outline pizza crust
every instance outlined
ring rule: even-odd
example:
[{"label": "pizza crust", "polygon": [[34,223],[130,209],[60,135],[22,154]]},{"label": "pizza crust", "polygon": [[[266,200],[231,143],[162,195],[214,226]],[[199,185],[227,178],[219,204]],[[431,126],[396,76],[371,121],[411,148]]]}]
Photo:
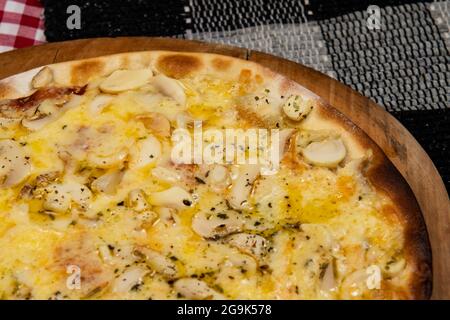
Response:
[{"label": "pizza crust", "polygon": [[[223,79],[236,80],[250,83],[254,81],[266,84],[280,96],[287,96],[294,93],[305,95],[315,99],[321,99],[316,95],[296,83],[254,62],[214,54],[196,53],[185,53],[162,51],[147,51],[112,55],[83,60],[59,63],[47,66],[52,70],[54,81],[58,86],[82,86],[89,83],[91,79],[101,76],[106,76],[119,69],[132,69],[151,68],[168,76],[177,79],[202,73],[210,73]],[[431,262],[431,250],[425,223],[418,204],[410,187],[398,171],[372,139],[336,109],[322,101],[315,115],[316,119],[311,119],[308,124],[312,127],[331,126],[345,135],[345,141],[353,155],[361,155],[369,148],[372,152],[372,157],[365,175],[374,188],[391,199],[395,206],[395,211],[405,224],[405,247],[409,262],[414,269],[411,286],[411,298],[418,299],[426,299],[430,297],[432,273]],[[32,79],[42,68],[36,68],[0,81],[0,99],[14,99],[30,95],[35,91],[31,85]]]}]

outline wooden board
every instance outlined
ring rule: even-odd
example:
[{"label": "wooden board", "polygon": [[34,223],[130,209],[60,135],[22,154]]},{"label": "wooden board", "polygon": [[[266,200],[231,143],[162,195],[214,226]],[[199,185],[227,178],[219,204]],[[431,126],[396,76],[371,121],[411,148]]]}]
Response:
[{"label": "wooden board", "polygon": [[345,85],[319,72],[296,63],[267,54],[234,47],[174,39],[135,37],[133,38],[105,38],[81,40],[48,44],[0,54],[0,79],[40,66],[53,63],[124,52],[151,50],[162,50],[208,52],[232,56],[257,62],[296,81],[320,96],[343,113],[366,132],[382,149],[406,179],[413,190],[424,214],[431,241],[433,254],[433,299],[450,299],[450,201],[442,180],[429,157],[415,139],[398,121],[376,104]]}]

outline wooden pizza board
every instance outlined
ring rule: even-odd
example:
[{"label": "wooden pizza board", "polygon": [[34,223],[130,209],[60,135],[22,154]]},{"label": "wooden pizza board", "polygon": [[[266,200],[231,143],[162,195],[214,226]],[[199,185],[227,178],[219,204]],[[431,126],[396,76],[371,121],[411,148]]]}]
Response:
[{"label": "wooden pizza board", "polygon": [[127,37],[125,38],[102,38],[71,41],[41,45],[0,54],[0,79],[43,65],[66,61],[124,52],[152,50],[166,50],[216,53],[250,60],[261,64],[298,82],[321,97],[344,114],[367,133],[384,151],[408,182],[415,194],[424,215],[432,247],[433,261],[433,299],[450,299],[450,201],[441,177],[427,154],[409,132],[392,116],[381,107],[344,84],[308,67],[264,53],[228,46],[176,39],[137,37]]}]

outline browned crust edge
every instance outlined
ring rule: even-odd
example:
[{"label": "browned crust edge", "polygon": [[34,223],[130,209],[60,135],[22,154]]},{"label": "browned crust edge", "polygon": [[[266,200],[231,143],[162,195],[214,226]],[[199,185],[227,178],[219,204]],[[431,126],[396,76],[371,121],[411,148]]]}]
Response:
[{"label": "browned crust edge", "polygon": [[405,226],[405,251],[408,262],[413,262],[413,274],[410,284],[412,299],[430,299],[432,291],[432,262],[431,247],[425,222],[421,211],[413,192],[407,182],[377,144],[361,129],[331,105],[321,102],[319,112],[322,117],[338,124],[351,133],[354,138],[364,147],[373,151],[373,158],[365,175],[369,182],[373,185],[375,189],[383,193],[391,199],[400,215]]}]

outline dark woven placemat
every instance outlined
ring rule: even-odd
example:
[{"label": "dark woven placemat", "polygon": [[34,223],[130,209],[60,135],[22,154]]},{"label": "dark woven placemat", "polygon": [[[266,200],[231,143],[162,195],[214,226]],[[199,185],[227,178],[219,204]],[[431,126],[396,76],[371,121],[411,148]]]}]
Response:
[{"label": "dark woven placemat", "polygon": [[[308,65],[347,84],[386,108],[408,128],[430,155],[444,179],[448,190],[450,190],[450,114],[450,58],[449,54],[450,40],[449,24],[450,10],[450,1],[386,0],[382,1],[366,0],[157,0],[150,1],[141,0],[41,0],[45,7],[46,40],[52,41],[105,36],[173,36],[228,44],[267,52]],[[68,5],[78,5],[81,10],[81,29],[69,30],[66,26]],[[380,29],[369,29],[366,24],[370,14],[366,11],[369,5],[377,5],[380,9]]]}]

